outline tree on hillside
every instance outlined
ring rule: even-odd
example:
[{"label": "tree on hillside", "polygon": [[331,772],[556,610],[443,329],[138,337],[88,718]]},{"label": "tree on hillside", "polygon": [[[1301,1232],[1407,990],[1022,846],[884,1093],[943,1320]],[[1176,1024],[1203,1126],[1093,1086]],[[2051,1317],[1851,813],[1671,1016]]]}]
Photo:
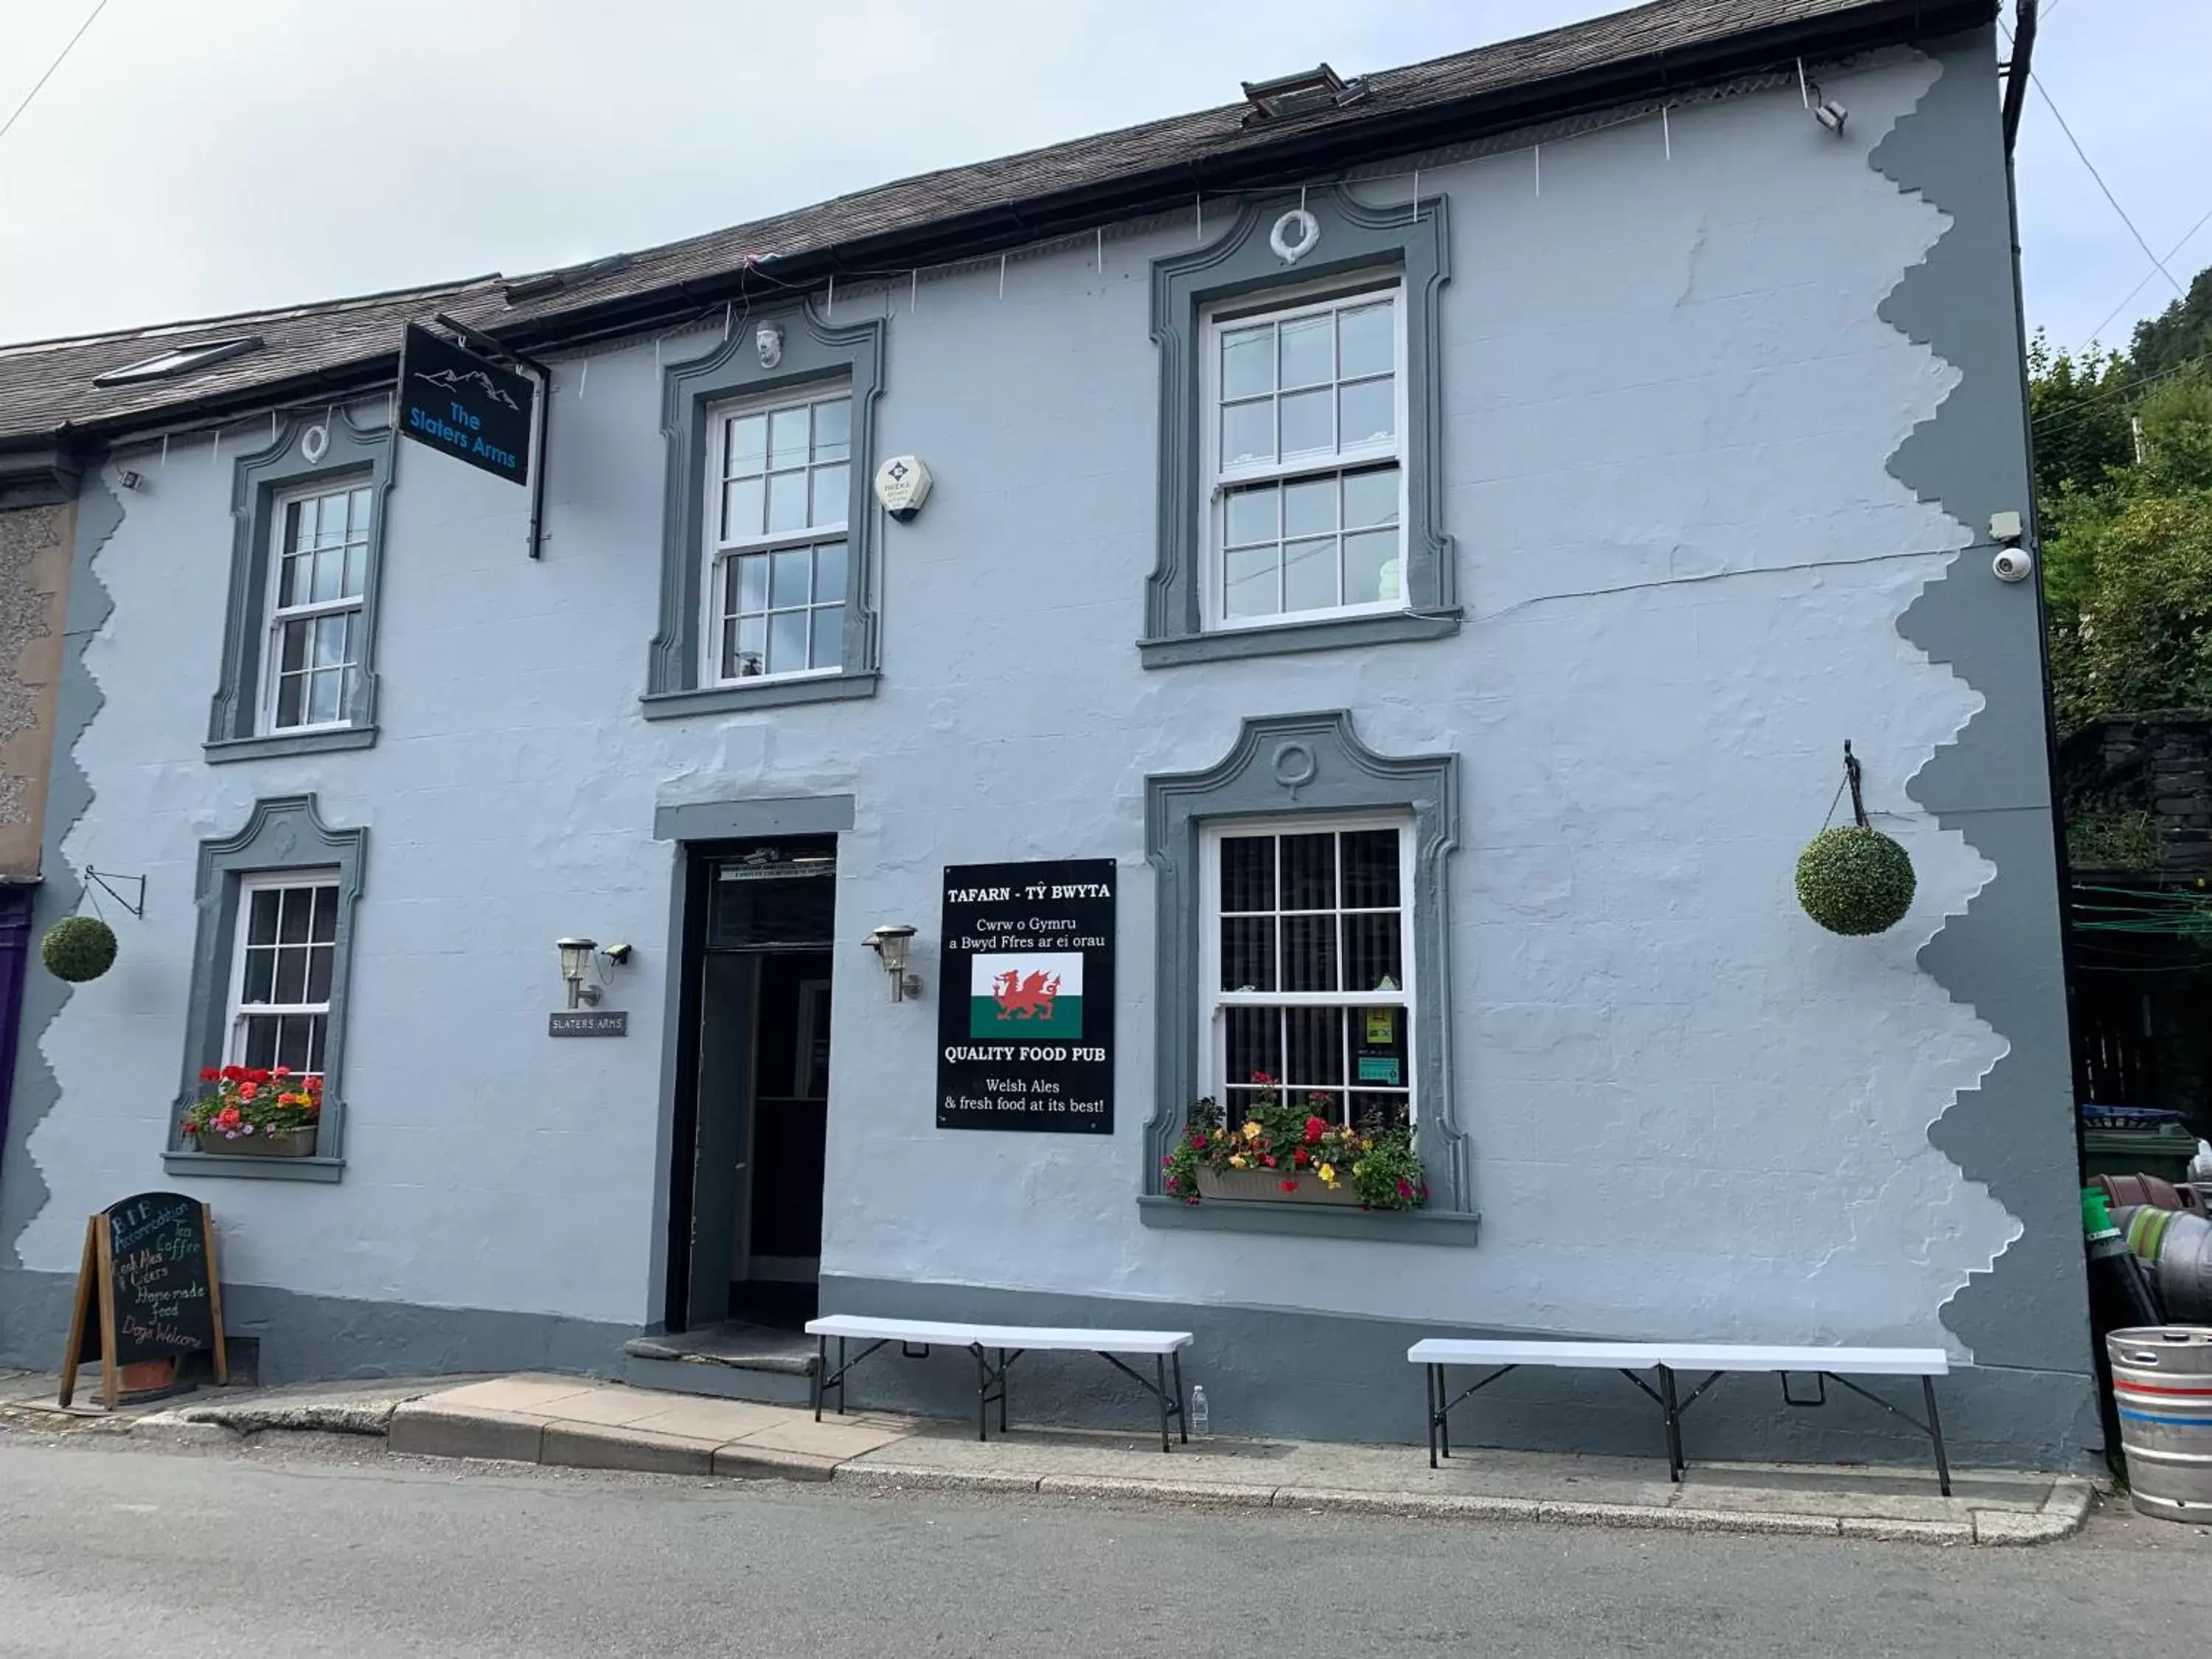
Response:
[{"label": "tree on hillside", "polygon": [[2136,375],[2165,375],[2191,362],[2203,360],[2212,350],[2212,266],[2194,277],[2185,297],[2175,300],[2159,317],[2137,324],[2130,357]]},{"label": "tree on hillside", "polygon": [[2029,346],[2030,411],[2036,434],[2036,483],[2039,497],[2054,495],[2063,488],[2094,489],[2105,484],[2107,468],[2126,465],[2134,457],[2129,410],[2124,398],[2130,363],[2119,352],[2077,358],[2064,350],[2053,351],[2039,330]]},{"label": "tree on hillside", "polygon": [[2072,356],[2037,337],[2029,355],[2042,574],[2049,621],[2053,691],[2062,732],[2106,715],[2136,710],[2212,706],[2212,268],[2159,318],[2137,326],[2132,353]]}]

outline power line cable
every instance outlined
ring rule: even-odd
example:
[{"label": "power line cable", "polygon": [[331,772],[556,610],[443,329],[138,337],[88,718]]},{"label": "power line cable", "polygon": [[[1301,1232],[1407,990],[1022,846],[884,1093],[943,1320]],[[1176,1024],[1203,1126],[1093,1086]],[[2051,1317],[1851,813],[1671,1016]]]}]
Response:
[{"label": "power line cable", "polygon": [[2212,358],[2212,350],[2184,360],[2164,369],[2100,392],[2052,414],[2075,416],[2048,428],[2037,427],[2038,438],[2051,436],[2081,423],[2084,418],[2077,411],[2088,406],[2180,373]]},{"label": "power line cable", "polygon": [[[2089,334],[2089,342],[2094,343],[2106,326],[2110,325],[2150,281],[2153,273],[2147,272],[2130,292]],[[2169,251],[2166,256],[2167,261],[2172,260],[2207,223],[2212,223],[2212,210],[2209,210]]]},{"label": "power line cable", "polygon": [[91,12],[46,71],[33,86],[4,124],[0,124],[0,138],[3,138],[67,58],[108,3],[108,0],[98,0]]},{"label": "power line cable", "polygon": [[2030,70],[2030,80],[2058,124],[2060,129],[2106,199],[2137,244],[2160,275],[2164,275],[2178,296],[2185,298],[2185,291],[2155,253],[2117,199],[2061,112],[2040,78]]}]

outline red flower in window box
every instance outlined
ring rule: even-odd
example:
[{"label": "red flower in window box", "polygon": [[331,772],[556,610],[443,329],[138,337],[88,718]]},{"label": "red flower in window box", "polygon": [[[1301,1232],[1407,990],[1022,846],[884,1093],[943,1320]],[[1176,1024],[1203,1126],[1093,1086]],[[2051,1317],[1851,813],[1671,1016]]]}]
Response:
[{"label": "red flower in window box", "polygon": [[313,1152],[315,1128],[319,1120],[322,1079],[263,1068],[228,1065],[202,1069],[201,1079],[207,1091],[186,1108],[179,1127],[204,1151],[303,1156]]},{"label": "red flower in window box", "polygon": [[1220,1104],[1209,1098],[1194,1103],[1187,1111],[1184,1133],[1171,1146],[1162,1189],[1185,1203],[1218,1199],[1357,1204],[1363,1208],[1388,1212],[1416,1209],[1431,1198],[1411,1126],[1370,1112],[1354,1127],[1335,1120],[1336,1103],[1324,1094],[1294,1106],[1269,1082],[1237,1103],[1232,1124]]}]

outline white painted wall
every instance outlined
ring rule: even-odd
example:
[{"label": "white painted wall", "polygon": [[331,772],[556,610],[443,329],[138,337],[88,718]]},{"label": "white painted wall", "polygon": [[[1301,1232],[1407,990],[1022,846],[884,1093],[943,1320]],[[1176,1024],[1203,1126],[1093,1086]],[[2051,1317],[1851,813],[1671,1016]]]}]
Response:
[{"label": "white painted wall", "polygon": [[[380,652],[383,740],[365,752],[210,768],[200,755],[222,625],[232,454],[173,444],[96,562],[117,609],[87,657],[107,701],[76,750],[97,795],[64,847],[72,864],[148,872],[149,906],[111,976],[76,994],[44,1040],[64,1097],[28,1142],[53,1198],[21,1240],[26,1267],[73,1269],[85,1212],[137,1188],[179,1184],[216,1205],[233,1279],[322,1294],[644,1322],[659,1308],[650,1264],[670,848],[650,839],[657,803],[850,792],[859,820],[841,849],[841,932],[908,919],[933,934],[937,871],[945,863],[1112,854],[1122,862],[1118,1129],[1111,1141],[934,1129],[933,1006],[890,1006],[872,956],[838,955],[825,1270],[836,1273],[1403,1315],[1538,1328],[1944,1342],[1936,1309],[2013,1237],[2014,1221],[1928,1144],[1927,1126],[2002,1053],[2001,1039],[1914,967],[1914,951],[1990,872],[1904,797],[1905,781],[1976,709],[1976,693],[1899,637],[1895,619],[1970,536],[1888,477],[1884,461],[1949,388],[1948,369],[1875,315],[1944,222],[1869,167],[1867,154],[1935,77],[1932,63],[1902,54],[1828,82],[1852,114],[1841,142],[1807,118],[1794,88],[1675,113],[1669,161],[1653,121],[1545,147],[1539,197],[1527,153],[1422,171],[1422,191],[1450,194],[1454,277],[1443,296],[1447,501],[1468,623],[1449,641],[1146,672],[1134,649],[1154,548],[1156,358],[1148,337],[1148,260],[1190,241],[1188,222],[1036,258],[921,283],[837,297],[839,317],[894,306],[877,453],[925,455],[939,483],[926,512],[883,540],[884,682],[875,700],[648,725],[635,705],[655,618],[663,455],[651,345],[560,364],[545,561],[523,557],[524,492],[405,444],[391,501]],[[1342,707],[1376,750],[1463,756],[1462,845],[1451,866],[1458,1097],[1485,1232],[1474,1250],[1141,1229],[1134,1201],[1151,1092],[1152,908],[1141,829],[1144,778],[1214,763],[1246,714]],[[307,790],[331,824],[372,826],[345,1075],[348,1170],[338,1186],[163,1177],[159,1156],[184,1039],[196,843],[236,830],[256,797]],[[1796,910],[1790,871],[1826,810],[1847,736],[1868,764],[1869,804],[1913,854],[1922,884],[1907,923],[1869,942],[1830,939]],[[632,1013],[627,1042],[550,1043],[556,936],[579,930],[641,947],[609,999]],[[1989,596],[2033,640],[2033,596],[1992,583]],[[713,332],[661,342],[662,363],[706,349]]]}]

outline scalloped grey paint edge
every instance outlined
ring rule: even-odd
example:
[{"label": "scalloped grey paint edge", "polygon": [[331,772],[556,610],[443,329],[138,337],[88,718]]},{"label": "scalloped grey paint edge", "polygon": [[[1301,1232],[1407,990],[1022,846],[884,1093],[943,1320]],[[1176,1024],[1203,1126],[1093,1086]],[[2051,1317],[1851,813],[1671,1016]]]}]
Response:
[{"label": "scalloped grey paint edge", "polygon": [[1990,572],[1989,516],[2030,505],[2008,182],[1989,65],[1996,59],[1992,30],[1928,44],[1940,73],[1913,110],[1899,119],[1869,158],[1875,171],[1946,214],[1950,224],[1879,307],[1880,317],[1959,373],[1960,382],[1889,458],[1890,474],[1966,526],[1974,539],[1903,611],[1899,634],[1981,693],[1984,704],[1911,779],[1905,793],[1996,866],[1995,877],[1919,951],[1919,967],[2006,1040],[2007,1050],[1978,1084],[1961,1090],[1929,1129],[1930,1142],[2020,1223],[2019,1236],[1946,1302],[1940,1316],[1982,1370],[2002,1378],[2016,1436],[2073,1455],[2099,1443],[2077,1191],[2078,1175],[2046,735],[2040,620],[2033,588],[1998,584]]},{"label": "scalloped grey paint edge", "polygon": [[[76,746],[105,702],[104,694],[85,665],[86,647],[112,613],[112,599],[94,570],[94,559],[124,520],[125,508],[101,471],[86,473],[76,505],[50,780],[41,843],[41,884],[34,904],[32,931],[38,935],[81,903],[83,886],[61,851],[63,842],[93,805],[93,784],[75,755]],[[50,974],[27,965],[9,1129],[10,1144],[0,1161],[0,1267],[23,1267],[17,1244],[52,1195],[27,1146],[32,1132],[59,1101],[59,1081],[41,1050],[44,1036],[75,989]],[[26,1348],[27,1339],[52,1343],[53,1332],[11,1333],[6,1328],[9,1307],[0,1303],[0,1356]]]}]

